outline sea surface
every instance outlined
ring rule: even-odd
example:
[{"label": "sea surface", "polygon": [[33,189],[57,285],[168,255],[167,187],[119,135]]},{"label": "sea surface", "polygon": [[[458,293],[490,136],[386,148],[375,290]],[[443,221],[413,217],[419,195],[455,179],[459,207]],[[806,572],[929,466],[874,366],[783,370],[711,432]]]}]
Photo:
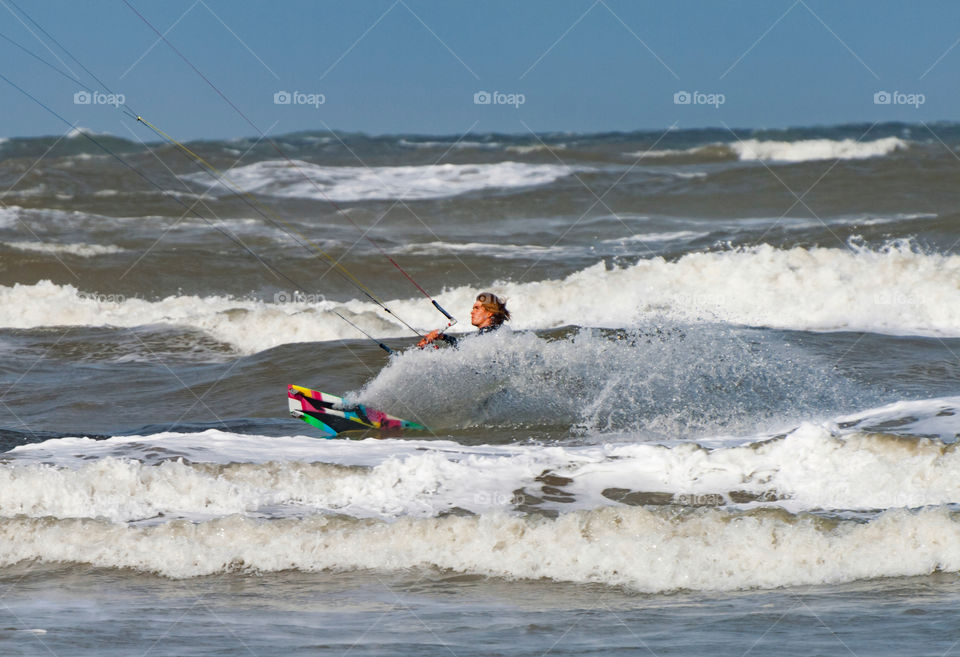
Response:
[{"label": "sea surface", "polygon": [[[651,133],[432,136],[308,133],[187,143],[206,167],[173,145],[75,131],[65,138],[13,138],[0,142],[0,320],[0,652],[4,655],[627,655],[950,655],[960,640],[960,125],[889,123],[778,130],[679,130]],[[426,425],[428,432],[327,441],[286,411],[289,382],[328,391]],[[510,328],[476,337],[468,309],[484,290],[508,299]],[[456,317],[460,348],[416,350],[418,334],[447,325],[427,294]]]}]

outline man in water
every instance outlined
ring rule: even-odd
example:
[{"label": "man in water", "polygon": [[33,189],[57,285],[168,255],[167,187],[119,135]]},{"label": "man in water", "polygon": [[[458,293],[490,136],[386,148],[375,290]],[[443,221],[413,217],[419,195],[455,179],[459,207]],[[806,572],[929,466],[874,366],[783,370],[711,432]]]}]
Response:
[{"label": "man in water", "polygon": [[[510,313],[506,306],[506,301],[491,293],[485,292],[478,295],[471,311],[471,324],[479,329],[479,335],[497,330],[506,321],[510,320]],[[437,329],[427,334],[417,345],[420,349],[438,340],[444,341],[456,347],[457,339],[442,333]]]}]

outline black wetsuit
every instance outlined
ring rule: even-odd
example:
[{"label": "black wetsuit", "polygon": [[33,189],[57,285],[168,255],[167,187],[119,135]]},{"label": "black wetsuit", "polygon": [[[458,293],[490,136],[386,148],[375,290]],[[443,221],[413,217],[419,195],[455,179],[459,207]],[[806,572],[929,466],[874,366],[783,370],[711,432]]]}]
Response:
[{"label": "black wetsuit", "polygon": [[[454,347],[456,347],[458,343],[458,338],[441,333],[437,339],[442,340]],[[478,335],[494,332],[502,326],[502,322],[501,324],[495,324],[483,327],[478,330]]]}]

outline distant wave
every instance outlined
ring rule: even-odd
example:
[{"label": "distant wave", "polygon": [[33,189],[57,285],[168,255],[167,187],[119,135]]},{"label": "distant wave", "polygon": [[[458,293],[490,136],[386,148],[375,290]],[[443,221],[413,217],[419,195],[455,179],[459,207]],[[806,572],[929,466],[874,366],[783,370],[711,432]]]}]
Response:
[{"label": "distant wave", "polygon": [[[327,167],[306,162],[264,161],[226,171],[225,177],[245,191],[284,197],[352,201],[386,199],[404,199],[408,200],[442,198],[485,189],[508,189],[544,185],[571,174],[574,170],[564,165],[503,162],[492,164],[446,164],[415,166],[349,167]],[[185,179],[208,185],[212,180],[207,174],[190,174]],[[234,188],[218,182],[212,190],[234,193]]]},{"label": "distant wave", "polygon": [[592,255],[618,255],[637,252],[637,248],[623,249],[628,245],[659,244],[676,241],[687,242],[708,236],[708,231],[672,231],[641,233],[622,238],[616,238],[601,240],[590,246],[553,246],[521,244],[473,242],[467,243],[458,243],[439,241],[407,245],[394,248],[391,252],[418,255],[443,255],[453,253],[465,253],[488,257],[513,259],[526,256],[531,258],[552,257],[566,259],[576,256],[586,257]]},{"label": "distant wave", "polygon": [[433,140],[413,141],[406,139],[400,138],[397,143],[402,146],[421,149],[452,149],[456,150],[471,149],[499,149],[504,145],[500,142],[490,141],[485,142],[465,140],[455,141],[441,141]]},{"label": "distant wave", "polygon": [[0,208],[0,228],[7,228],[11,227],[20,219],[23,209],[18,206],[6,205]]},{"label": "distant wave", "polygon": [[642,159],[676,159],[702,162],[717,161],[724,161],[736,159],[735,154],[727,144],[721,143],[714,143],[705,145],[682,149],[643,150],[623,153],[624,157]]},{"label": "distant wave", "polygon": [[425,140],[420,141],[401,138],[397,143],[401,146],[420,149],[440,149],[463,150],[473,149],[484,150],[502,150],[509,153],[514,153],[522,155],[539,152],[548,152],[568,149],[565,143],[543,144],[539,143],[529,144],[514,144],[510,145],[497,141],[477,141],[471,140],[449,141]]},{"label": "distant wave", "polygon": [[125,250],[121,247],[110,245],[101,245],[80,243],[66,244],[61,244],[38,242],[6,242],[2,245],[18,250],[42,253],[75,255],[81,257],[95,257],[101,255],[120,253]]},{"label": "distant wave", "polygon": [[726,143],[716,143],[680,150],[659,150],[625,153],[627,157],[662,159],[673,159],[703,161],[719,161],[737,159],[743,161],[769,161],[794,163],[821,160],[840,160],[862,159],[884,156],[908,147],[909,142],[897,137],[888,137],[872,141],[817,139],[790,141],[772,141],[752,139]]},{"label": "distant wave", "polygon": [[861,142],[850,139],[841,140],[819,139],[790,142],[748,140],[729,144],[742,161],[757,160],[768,160],[788,162],[800,162],[830,159],[849,160],[883,156],[908,146],[908,142],[896,137],[887,137],[880,140]]},{"label": "distant wave", "polygon": [[96,132],[90,129],[80,126],[78,126],[70,130],[67,135],[68,138],[73,139],[88,136],[99,137],[113,137],[113,133],[103,132]]},{"label": "distant wave", "polygon": [[548,144],[541,144],[522,145],[516,145],[508,146],[505,150],[509,152],[517,153],[523,155],[538,152],[549,152],[566,150],[567,145],[562,143]]}]

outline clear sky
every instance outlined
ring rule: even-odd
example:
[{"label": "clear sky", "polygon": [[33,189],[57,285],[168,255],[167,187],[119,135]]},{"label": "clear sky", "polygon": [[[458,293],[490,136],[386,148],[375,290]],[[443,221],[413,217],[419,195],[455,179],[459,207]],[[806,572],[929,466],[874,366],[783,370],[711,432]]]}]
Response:
[{"label": "clear sky", "polygon": [[[753,128],[882,121],[956,121],[960,107],[960,1],[819,0],[661,1],[630,0],[373,0],[252,2],[248,0],[128,0],[262,130],[273,134],[330,128],[374,134],[395,133],[444,134],[545,131],[592,132],[718,126]],[[253,129],[121,0],[13,0],[133,108],[179,138],[219,138],[255,135]],[[74,103],[74,94],[82,88],[0,39],[0,71],[77,125],[126,137],[137,127],[109,105]],[[0,80],[0,136],[60,135],[67,127]],[[0,0],[0,33],[52,62],[55,53],[89,86],[105,92],[54,45],[41,43],[42,32],[18,18],[10,0]],[[487,104],[475,102],[475,93],[501,92]],[[275,103],[275,93],[290,92],[290,104]]]}]

